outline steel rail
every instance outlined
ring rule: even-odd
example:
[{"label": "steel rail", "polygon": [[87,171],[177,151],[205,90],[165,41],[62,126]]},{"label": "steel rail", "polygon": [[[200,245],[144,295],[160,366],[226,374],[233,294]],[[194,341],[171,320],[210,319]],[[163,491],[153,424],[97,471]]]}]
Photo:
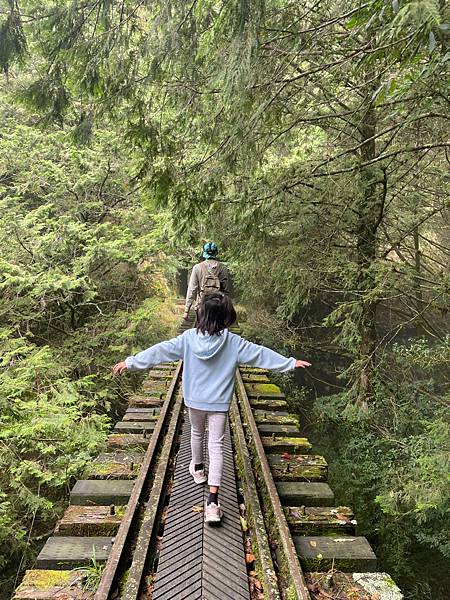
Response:
[{"label": "steel rail", "polygon": [[253,523],[256,541],[258,548],[258,558],[261,564],[260,570],[263,580],[263,585],[265,596],[270,600],[280,600],[281,596],[278,585],[277,577],[273,563],[270,546],[266,530],[263,511],[261,507],[249,452],[246,441],[241,418],[237,404],[236,396],[234,395],[230,409],[230,418],[236,441],[236,454],[242,466],[242,473],[240,473],[244,489],[247,511],[251,515]]},{"label": "steel rail", "polygon": [[183,401],[182,395],[180,393],[176,400],[171,417],[169,427],[164,440],[164,444],[158,459],[158,465],[154,477],[150,494],[134,551],[133,561],[129,571],[124,591],[121,597],[124,600],[136,600],[139,596],[141,589],[144,572],[149,554],[151,540],[155,532],[155,528],[160,507],[160,501],[162,497],[163,489],[166,478],[175,437],[178,429]]},{"label": "steel rail", "polygon": [[108,600],[115,582],[117,573],[132,526],[134,518],[140,505],[140,502],[146,486],[150,469],[154,461],[161,440],[163,429],[167,419],[182,368],[182,362],[179,361],[167,392],[165,401],[161,409],[160,415],[151,436],[150,442],[144,457],[142,465],[135,483],[123,518],[113,544],[112,549],[105,566],[99,586],[94,596],[94,600]]},{"label": "steel rail", "polygon": [[304,576],[295,547],[289,529],[276,487],[253,414],[249,399],[239,369],[236,372],[236,381],[239,399],[244,412],[246,423],[248,426],[251,434],[260,468],[262,472],[270,501],[273,509],[276,525],[280,534],[284,554],[289,567],[289,575],[298,600],[310,600],[310,596]]}]

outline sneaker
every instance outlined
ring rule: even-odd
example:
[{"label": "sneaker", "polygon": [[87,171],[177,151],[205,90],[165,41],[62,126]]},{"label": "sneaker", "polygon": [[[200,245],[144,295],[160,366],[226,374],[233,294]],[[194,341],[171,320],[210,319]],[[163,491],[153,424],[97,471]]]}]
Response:
[{"label": "sneaker", "polygon": [[212,502],[212,503],[206,505],[205,510],[205,523],[219,523],[223,516],[223,512],[220,506],[220,504],[216,504]]},{"label": "sneaker", "polygon": [[201,484],[206,482],[207,480],[204,469],[198,471],[194,471],[194,466],[195,466],[193,462],[191,462],[189,466],[189,472],[193,477],[195,483],[197,484]]}]

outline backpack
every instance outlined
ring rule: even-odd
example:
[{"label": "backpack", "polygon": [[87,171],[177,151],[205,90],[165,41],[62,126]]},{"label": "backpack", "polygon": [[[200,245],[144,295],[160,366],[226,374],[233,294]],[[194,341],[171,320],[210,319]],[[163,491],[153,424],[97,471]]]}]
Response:
[{"label": "backpack", "polygon": [[218,263],[209,263],[205,262],[201,264],[201,274],[200,291],[198,297],[198,304],[199,304],[203,295],[218,292],[221,290],[221,283],[218,274],[220,268]]}]

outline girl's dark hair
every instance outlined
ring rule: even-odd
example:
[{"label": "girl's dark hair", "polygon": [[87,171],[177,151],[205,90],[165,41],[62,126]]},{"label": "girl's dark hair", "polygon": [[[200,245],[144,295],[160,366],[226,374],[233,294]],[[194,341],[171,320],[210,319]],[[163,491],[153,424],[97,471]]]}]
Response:
[{"label": "girl's dark hair", "polygon": [[221,335],[224,329],[230,327],[236,320],[236,312],[230,298],[226,294],[219,292],[204,295],[201,301],[198,312],[198,321],[196,327],[198,332],[207,333],[210,335]]}]

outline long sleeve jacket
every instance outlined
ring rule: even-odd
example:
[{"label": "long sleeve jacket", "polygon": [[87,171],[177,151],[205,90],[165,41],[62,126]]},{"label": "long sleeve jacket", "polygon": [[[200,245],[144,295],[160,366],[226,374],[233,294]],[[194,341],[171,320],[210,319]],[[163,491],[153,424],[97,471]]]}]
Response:
[{"label": "long sleeve jacket", "polygon": [[235,371],[239,363],[281,372],[285,372],[295,368],[296,358],[287,358],[268,348],[250,342],[226,329],[218,335],[203,334],[194,329],[190,329],[175,338],[155,345],[134,356],[126,358],[127,368],[131,370],[147,369],[157,364],[183,359],[183,392],[185,404],[190,407],[210,411],[227,411],[234,391]]},{"label": "long sleeve jacket", "polygon": [[193,267],[189,281],[186,297],[185,312],[189,312],[189,311],[193,304],[196,308],[196,302],[201,291],[203,273],[203,269],[202,265],[210,266],[215,269],[221,285],[221,291],[229,295],[230,291],[229,272],[225,264],[214,260],[208,260],[197,264]]}]

